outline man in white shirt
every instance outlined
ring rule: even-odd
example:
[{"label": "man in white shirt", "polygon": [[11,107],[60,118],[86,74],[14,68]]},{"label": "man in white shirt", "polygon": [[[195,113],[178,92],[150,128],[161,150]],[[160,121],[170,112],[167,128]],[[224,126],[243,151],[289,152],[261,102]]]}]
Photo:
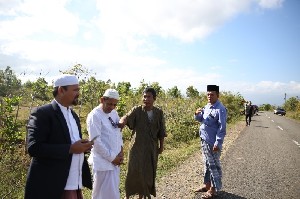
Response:
[{"label": "man in white shirt", "polygon": [[123,144],[121,131],[118,127],[119,117],[117,112],[115,109],[119,99],[119,93],[114,89],[107,89],[104,94],[100,99],[100,105],[96,107],[88,114],[86,122],[87,122],[87,128],[90,139],[94,139],[94,146],[91,152],[91,154],[88,160],[92,166],[93,172],[93,186],[92,199],[120,199],[119,185],[120,183],[120,165],[123,161]]}]

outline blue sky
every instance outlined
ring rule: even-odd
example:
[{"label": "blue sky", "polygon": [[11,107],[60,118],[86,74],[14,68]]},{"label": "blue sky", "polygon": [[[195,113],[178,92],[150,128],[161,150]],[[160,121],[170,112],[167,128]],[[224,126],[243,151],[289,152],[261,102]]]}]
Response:
[{"label": "blue sky", "polygon": [[133,87],[137,87],[143,79],[146,83],[157,82],[166,90],[176,85],[184,94],[187,87],[192,85],[200,92],[205,91],[207,84],[216,84],[220,86],[221,91],[230,91],[234,93],[240,93],[246,100],[250,100],[255,104],[262,104],[283,105],[285,92],[288,98],[300,96],[300,26],[299,19],[300,1],[296,0],[185,0],[154,0],[150,1],[140,0],[50,0],[0,0],[0,66],[3,70],[9,65],[23,81],[32,80],[42,76],[50,83],[59,74],[59,70],[65,70],[76,64],[81,64],[92,72],[96,74],[97,79],[105,81],[109,79],[116,83],[124,81],[130,82]]}]

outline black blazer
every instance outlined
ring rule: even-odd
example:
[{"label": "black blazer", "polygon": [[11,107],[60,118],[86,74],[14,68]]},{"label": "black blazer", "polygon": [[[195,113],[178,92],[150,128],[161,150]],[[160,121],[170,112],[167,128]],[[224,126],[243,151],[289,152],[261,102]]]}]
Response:
[{"label": "black blazer", "polygon": [[[72,154],[69,153],[71,142],[69,131],[66,121],[57,103],[53,100],[50,104],[44,105],[33,110],[31,113],[28,124],[28,152],[32,159],[28,172],[25,190],[25,199],[60,199],[67,181],[72,158]],[[92,189],[91,173],[85,156],[84,159],[82,173],[83,186]],[[72,113],[76,121],[80,135],[82,138],[80,122],[76,113],[73,110]]]}]

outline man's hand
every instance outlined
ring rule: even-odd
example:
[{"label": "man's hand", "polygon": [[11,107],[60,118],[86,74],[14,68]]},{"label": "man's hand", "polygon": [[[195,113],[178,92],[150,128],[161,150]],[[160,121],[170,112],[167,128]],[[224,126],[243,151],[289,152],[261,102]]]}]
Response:
[{"label": "man's hand", "polygon": [[113,164],[116,166],[121,166],[119,165],[123,164],[123,160],[124,160],[123,156],[121,156],[117,155],[116,158],[112,161],[112,165]]},{"label": "man's hand", "polygon": [[213,151],[216,152],[219,150],[218,146],[213,145],[215,146],[213,146]]},{"label": "man's hand", "polygon": [[203,109],[202,108],[198,108],[195,112],[195,115],[197,115],[201,112],[202,112]]},{"label": "man's hand", "polygon": [[164,149],[163,145],[162,148],[161,146],[158,150],[158,154],[162,154],[162,153]]},{"label": "man's hand", "polygon": [[119,120],[118,124],[118,128],[119,128],[123,129],[125,126],[127,122],[126,120],[126,116],[124,116]]},{"label": "man's hand", "polygon": [[120,166],[122,163],[123,165],[124,157],[123,147],[121,147],[121,150],[114,160],[113,159],[112,164],[114,164],[116,166]]},{"label": "man's hand", "polygon": [[82,139],[80,140],[79,140],[72,144],[70,147],[69,153],[79,154],[82,153],[89,151],[92,147],[93,146],[93,142],[90,141],[86,139]]},{"label": "man's hand", "polygon": [[159,141],[159,143],[158,154],[162,154],[162,153],[164,149],[164,138],[161,138]]}]

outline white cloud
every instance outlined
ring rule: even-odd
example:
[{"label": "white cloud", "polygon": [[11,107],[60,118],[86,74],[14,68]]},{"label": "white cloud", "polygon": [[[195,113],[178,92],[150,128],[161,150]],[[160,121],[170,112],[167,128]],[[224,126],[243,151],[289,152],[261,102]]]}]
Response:
[{"label": "white cloud", "polygon": [[[66,62],[77,61],[76,58],[81,58],[81,54],[83,53],[87,54],[82,58],[93,59],[97,58],[97,51],[91,48],[86,49],[83,47],[77,46],[73,44],[64,43],[57,41],[46,41],[24,40],[12,42],[8,45],[2,46],[2,50],[5,51],[5,54],[10,55],[17,54],[21,55],[21,58],[29,60],[33,62],[46,61],[56,60],[57,63],[62,63]],[[85,59],[81,60],[80,60],[84,61]]]},{"label": "white cloud", "polygon": [[14,8],[20,4],[21,2],[21,0],[8,0],[10,1],[4,0],[0,0],[0,15],[12,16],[16,15],[15,10]]},{"label": "white cloud", "polygon": [[58,34],[58,36],[73,36],[77,33],[78,29],[79,19],[78,19],[68,11],[64,9],[64,7],[68,0],[53,0],[49,1],[41,0],[26,0],[17,4],[17,0],[13,6],[14,7],[5,8],[16,14],[13,19],[9,18],[0,21],[0,39],[10,40],[25,39],[31,36],[37,36],[38,39],[41,35],[39,34]]},{"label": "white cloud", "polygon": [[244,93],[253,93],[264,94],[268,95],[269,93],[280,92],[288,92],[296,94],[295,93],[300,92],[300,82],[292,81],[288,82],[260,81],[255,83],[247,81],[243,81],[245,82],[227,82],[225,86],[229,90],[233,90],[231,89],[230,89],[230,85],[234,85],[234,90],[237,91],[241,91]]},{"label": "white cloud", "polygon": [[285,83],[281,82],[265,81],[261,81],[255,85],[254,89],[251,89],[252,92],[265,93],[265,94],[277,92],[279,93],[283,93],[287,92],[291,94],[293,94],[300,93],[300,82],[292,81]]},{"label": "white cloud", "polygon": [[88,31],[83,34],[83,38],[86,40],[90,40],[89,41],[93,38],[93,36],[92,32]]},{"label": "white cloud", "polygon": [[251,2],[252,1],[240,1],[236,0],[229,3],[226,1],[212,0],[208,1],[178,0],[167,0],[163,1],[157,0],[150,1],[136,0],[125,1],[119,0],[110,1],[98,0],[97,7],[101,13],[98,25],[104,32],[126,38],[127,35],[133,35],[144,36],[155,35],[165,37],[172,37],[186,42],[190,42],[198,39],[202,39],[231,18],[247,9]]},{"label": "white cloud", "polygon": [[287,82],[269,81],[252,82],[246,81],[240,82],[242,81],[234,82],[223,82],[221,81],[219,85],[222,91],[230,91],[234,93],[239,93],[247,100],[251,100],[255,104],[259,105],[264,104],[269,104],[273,105],[280,106],[284,103],[284,97],[286,93],[287,99],[293,97],[300,96],[300,82],[294,81]]},{"label": "white cloud", "polygon": [[257,0],[260,7],[269,9],[272,8],[274,9],[277,8],[281,7],[284,1],[285,0]]},{"label": "white cloud", "polygon": [[[95,55],[94,50],[98,53],[105,54],[105,58],[112,57],[117,54],[121,57],[129,57],[128,53],[133,53],[147,51],[151,51],[157,48],[156,45],[146,38],[152,35],[163,37],[169,37],[177,39],[184,42],[190,42],[198,39],[202,39],[221,26],[227,21],[248,9],[252,1],[231,0],[229,4],[227,0],[196,1],[190,0],[168,0],[164,1],[156,0],[151,1],[135,0],[114,0],[110,1],[102,0],[97,0],[97,7],[99,11],[92,19],[92,21],[84,23],[77,18],[78,14],[66,10],[66,5],[72,1],[66,0],[37,0],[11,1],[8,5],[1,0],[0,5],[7,5],[0,11],[9,10],[13,13],[16,13],[15,17],[4,19],[0,21],[0,41],[1,46],[0,51],[4,54],[18,54],[23,58],[34,61],[62,60],[61,65],[71,60],[76,61],[92,59],[99,63],[99,59],[95,60],[91,55]],[[92,47],[87,46],[83,47],[78,46],[79,38],[79,29],[83,29],[82,38],[86,41],[91,41],[100,35],[93,35],[91,31],[93,24],[97,26],[102,38],[101,42],[97,43]],[[266,2],[261,1],[261,5],[271,5],[270,1]],[[130,59],[133,63],[136,62],[132,54]],[[113,57],[112,64],[115,63],[116,56]],[[108,58],[104,63],[109,64]],[[138,54],[137,61],[141,58]]]}]

